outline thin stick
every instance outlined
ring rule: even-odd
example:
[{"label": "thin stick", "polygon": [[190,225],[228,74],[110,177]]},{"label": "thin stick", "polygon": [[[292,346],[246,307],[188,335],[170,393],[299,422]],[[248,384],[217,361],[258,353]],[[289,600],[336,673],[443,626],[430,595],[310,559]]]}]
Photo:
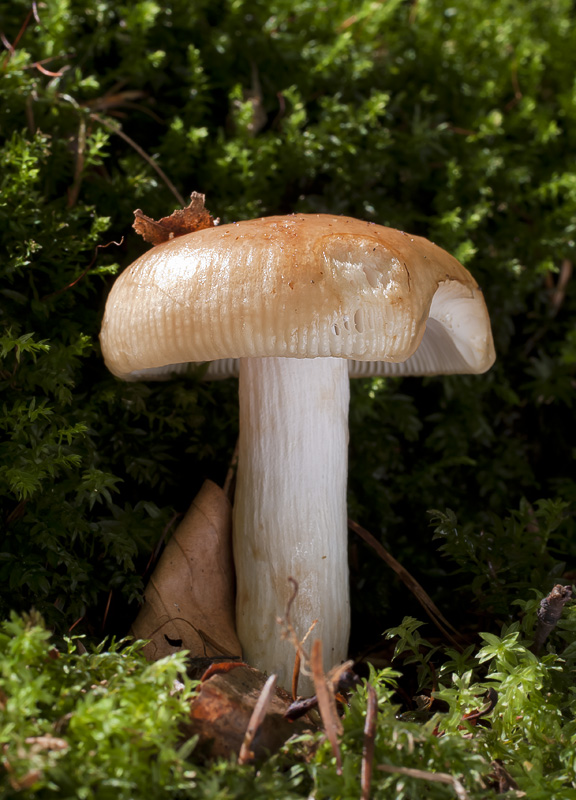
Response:
[{"label": "thin stick", "polygon": [[295,656],[295,659],[293,671],[291,688],[293,701],[297,699],[297,692],[298,682],[300,674],[300,670],[301,658],[300,653],[297,649]]},{"label": "thin stick", "polygon": [[64,292],[74,287],[90,270],[95,264],[98,254],[99,249],[104,249],[112,245],[121,246],[124,240],[123,236],[120,241],[121,242],[112,241],[102,245],[96,245],[92,260],[79,276],[67,285],[64,287],[42,297],[41,300],[43,302]]},{"label": "thin stick", "polygon": [[349,527],[374,549],[377,554],[394,570],[401,580],[411,591],[422,606],[432,621],[440,631],[458,650],[462,651],[462,647],[453,637],[449,631],[458,636],[458,632],[443,615],[423,588],[413,577],[382,545],[374,536],[353,520],[348,520]]},{"label": "thin stick", "polygon": [[101,630],[103,631],[105,629],[107,618],[109,611],[112,599],[113,594],[113,590],[110,590],[105,610],[104,615],[101,626]]},{"label": "thin stick", "polygon": [[83,615],[74,622],[68,629],[68,633],[71,633],[74,628],[84,619],[84,615]]},{"label": "thin stick", "polygon": [[519,786],[499,760],[495,760],[491,762],[492,772],[489,777],[493,778],[498,781],[498,794],[503,794],[511,789],[518,790]]},{"label": "thin stick", "polygon": [[125,141],[155,170],[170,191],[177,200],[181,206],[185,206],[186,202],[174,185],[156,162],[132,139],[119,128],[113,125],[96,113],[91,113],[90,117],[106,127]]},{"label": "thin stick", "polygon": [[418,779],[452,785],[455,790],[458,800],[469,800],[469,796],[466,792],[460,781],[448,773],[432,772],[412,768],[381,764],[377,766],[377,770],[390,773],[397,773]]},{"label": "thin stick", "polygon": [[551,309],[551,315],[555,317],[564,301],[568,284],[573,272],[573,265],[571,261],[567,259],[564,259],[561,265],[558,280],[550,299]]},{"label": "thin stick", "polygon": [[337,767],[336,771],[338,775],[342,774],[341,756],[338,737],[343,731],[342,724],[338,715],[335,699],[324,674],[322,663],[322,641],[317,639],[313,642],[311,657],[311,666],[314,685],[318,702],[318,706],[327,737],[329,741],[336,760]]},{"label": "thin stick", "polygon": [[238,761],[239,764],[247,764],[254,760],[254,754],[251,749],[255,736],[266,715],[270,702],[275,690],[277,679],[276,674],[270,675],[263,688],[250,718],[239,754]]},{"label": "thin stick", "polygon": [[75,167],[73,183],[68,192],[67,208],[71,208],[76,204],[80,190],[85,161],[84,157],[86,141],[86,121],[81,117],[78,132],[77,139]]},{"label": "thin stick", "polygon": [[5,68],[10,60],[16,49],[20,40],[25,32],[32,17],[34,12],[33,7],[28,13],[12,45],[3,35],[3,43],[8,50],[8,53],[5,58],[3,64],[3,68]]},{"label": "thin stick", "polygon": [[48,70],[42,66],[41,62],[35,62],[32,66],[36,68],[40,72],[48,77],[61,77],[64,73],[64,67],[62,71],[54,72]]},{"label": "thin stick", "polygon": [[365,724],[364,729],[364,740],[362,753],[361,774],[361,800],[369,800],[372,776],[377,714],[378,707],[376,691],[372,685],[367,683],[367,707]]}]

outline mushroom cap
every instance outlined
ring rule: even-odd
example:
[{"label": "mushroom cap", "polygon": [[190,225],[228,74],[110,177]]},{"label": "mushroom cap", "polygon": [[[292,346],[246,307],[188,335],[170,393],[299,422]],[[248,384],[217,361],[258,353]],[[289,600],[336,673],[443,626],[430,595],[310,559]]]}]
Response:
[{"label": "mushroom cap", "polygon": [[[148,251],[123,272],[115,283],[108,298],[100,338],[106,364],[113,373],[122,379],[162,378],[192,362],[228,360],[244,357],[341,357],[364,363],[351,370],[360,374],[399,374],[480,373],[492,366],[495,356],[487,310],[481,291],[472,276],[454,257],[424,238],[349,217],[297,214],[256,219],[209,228],[175,238]],[[373,361],[382,363],[375,371]]]}]

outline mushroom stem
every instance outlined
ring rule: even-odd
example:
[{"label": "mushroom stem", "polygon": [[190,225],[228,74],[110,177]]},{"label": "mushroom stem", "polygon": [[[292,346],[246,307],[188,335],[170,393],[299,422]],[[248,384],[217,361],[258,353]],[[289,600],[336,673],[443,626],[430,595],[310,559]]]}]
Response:
[{"label": "mushroom stem", "polygon": [[[264,671],[278,674],[280,685],[290,686],[295,654],[293,643],[282,639],[278,618],[284,618],[292,588],[287,578],[293,577],[300,587],[290,615],[298,638],[302,639],[315,619],[319,619],[312,637],[322,639],[325,671],[346,658],[349,632],[349,607],[346,505],[349,386],[347,361],[339,358],[266,358],[241,359],[239,384],[240,424],[238,472],[234,511],[234,554],[237,577],[237,630],[246,660]],[[298,691],[305,693],[312,688],[311,681],[301,677]]]}]

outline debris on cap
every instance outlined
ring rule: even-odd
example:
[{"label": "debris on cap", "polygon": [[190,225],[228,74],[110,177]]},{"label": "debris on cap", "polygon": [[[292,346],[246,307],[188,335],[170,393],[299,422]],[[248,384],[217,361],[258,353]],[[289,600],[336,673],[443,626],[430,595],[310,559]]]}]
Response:
[{"label": "debris on cap", "polygon": [[140,209],[134,210],[135,220],[132,227],[146,241],[155,246],[180,236],[206,228],[214,227],[217,223],[205,206],[205,195],[197,192],[192,192],[190,204],[186,208],[175,210],[172,214],[157,221],[147,216]]}]

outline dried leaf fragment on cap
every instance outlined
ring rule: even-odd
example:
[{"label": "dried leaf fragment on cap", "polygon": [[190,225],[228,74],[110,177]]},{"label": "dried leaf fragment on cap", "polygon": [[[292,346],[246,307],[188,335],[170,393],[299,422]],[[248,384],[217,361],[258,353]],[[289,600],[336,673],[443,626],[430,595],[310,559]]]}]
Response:
[{"label": "dried leaf fragment on cap", "polygon": [[152,244],[157,245],[182,235],[215,226],[214,218],[205,207],[205,195],[194,191],[191,195],[191,202],[186,208],[175,210],[172,214],[157,221],[147,216],[140,209],[134,210],[135,220],[132,227],[146,241]]}]

